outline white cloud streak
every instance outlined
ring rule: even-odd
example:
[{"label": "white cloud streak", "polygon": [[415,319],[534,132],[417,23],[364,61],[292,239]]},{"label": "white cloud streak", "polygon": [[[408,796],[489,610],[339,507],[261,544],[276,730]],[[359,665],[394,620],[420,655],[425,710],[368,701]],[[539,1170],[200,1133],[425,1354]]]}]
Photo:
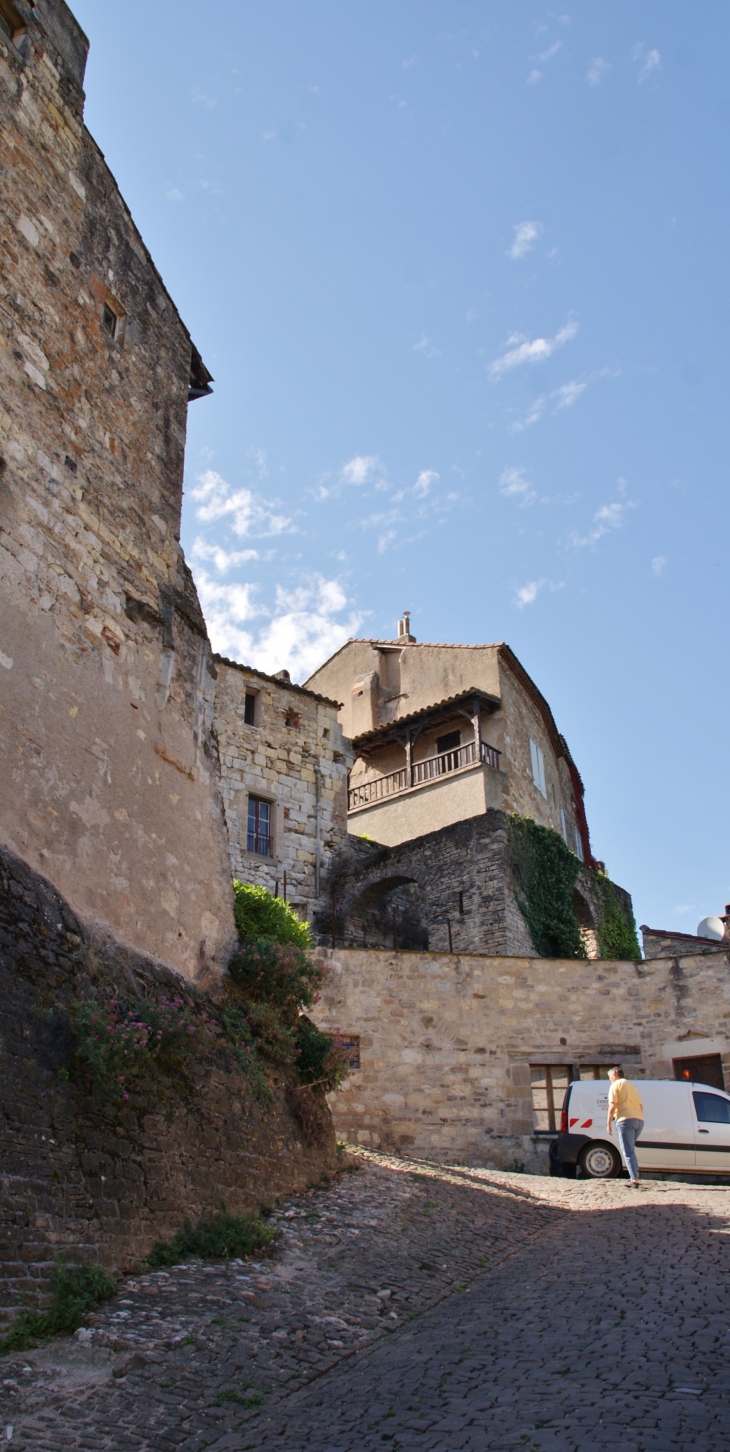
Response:
[{"label": "white cloud streak", "polygon": [[255,629],[253,622],[266,613],[253,599],[256,587],[248,584],[221,584],[211,579],[203,569],[196,572],[196,582],[214,650],[271,674],[287,668],[295,681],[304,679],[358,630],[363,618],[360,613],[351,611],[345,619],[340,618],[348,605],[347,597],[339,581],[316,574],[292,590],[277,586],[275,604],[266,623]]},{"label": "white cloud streak", "polygon": [[214,543],[209,543],[200,537],[196,537],[192,549],[192,558],[211,561],[218,572],[225,575],[230,569],[239,566],[259,557],[257,549],[249,549],[238,551],[228,551]]},{"label": "white cloud streak", "polygon": [[504,374],[526,364],[533,365],[544,362],[566,343],[574,338],[578,332],[578,323],[572,318],[551,338],[540,337],[530,341],[523,335],[512,335],[508,340],[507,351],[492,363],[488,370],[490,378],[494,381],[499,381]]},{"label": "white cloud streak", "polygon": [[531,221],[524,221],[514,226],[514,239],[512,244],[505,254],[513,260],[520,260],[531,250],[542,230],[542,224]]},{"label": "white cloud streak", "polygon": [[198,506],[195,511],[196,518],[202,523],[207,524],[230,518],[230,527],[238,537],[265,537],[290,532],[293,528],[292,520],[284,515],[275,513],[273,507],[245,487],[235,489],[216,471],[208,469],[199,477],[197,485],[190,493]]},{"label": "white cloud streak", "polygon": [[662,555],[658,555],[652,559],[651,566],[653,575],[656,577],[660,577],[663,573],[667,563],[666,557]]},{"label": "white cloud streak", "polygon": [[600,84],[604,76],[610,69],[610,64],[601,57],[596,57],[590,64],[586,76],[587,83],[594,87]]},{"label": "white cloud streak", "polygon": [[627,511],[636,507],[633,501],[619,501],[601,506],[594,516],[592,526],[586,535],[582,536],[575,532],[572,537],[572,543],[577,548],[592,547],[605,535],[624,527]]},{"label": "white cloud streak", "polygon": [[518,503],[521,508],[533,503],[537,496],[537,492],[522,467],[508,467],[503,470],[499,480],[500,493],[505,497]]},{"label": "white cloud streak", "polygon": [[517,606],[521,609],[528,605],[534,603],[540,591],[546,583],[544,579],[530,581],[516,591],[516,600]]}]

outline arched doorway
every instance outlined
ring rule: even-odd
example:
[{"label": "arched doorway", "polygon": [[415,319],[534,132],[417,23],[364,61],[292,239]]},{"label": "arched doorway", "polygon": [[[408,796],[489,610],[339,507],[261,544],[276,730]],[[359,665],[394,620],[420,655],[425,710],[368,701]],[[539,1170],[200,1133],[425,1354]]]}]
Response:
[{"label": "arched doorway", "polygon": [[403,876],[390,876],[372,883],[355,898],[347,913],[347,937],[351,943],[364,947],[427,951],[429,944],[424,895],[420,886],[414,879]]}]

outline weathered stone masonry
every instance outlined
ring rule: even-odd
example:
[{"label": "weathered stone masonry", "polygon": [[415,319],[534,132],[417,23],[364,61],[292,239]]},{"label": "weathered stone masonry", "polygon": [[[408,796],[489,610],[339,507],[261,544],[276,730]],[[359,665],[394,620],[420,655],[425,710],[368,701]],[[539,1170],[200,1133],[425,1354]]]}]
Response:
[{"label": "weathered stone masonry", "polygon": [[201,964],[224,962],[233,936],[232,901],[212,721],[214,667],[195,589],[178,541],[188,398],[206,392],[208,377],[82,116],[87,41],[63,0],[44,0],[35,7],[16,0],[27,30],[16,46],[0,31],[0,750],[6,767],[0,804],[0,840],[53,881],[83,918],[101,922],[124,941],[193,976]]},{"label": "weathered stone masonry", "polygon": [[[167,1084],[158,1076],[122,1106],[105,1110],[75,1083],[59,1076],[69,1065],[73,1042],[69,1014],[72,1003],[93,986],[87,936],[65,900],[45,881],[7,851],[0,849],[0,966],[2,1105],[0,1116],[0,1321],[41,1288],[52,1260],[61,1251],[75,1261],[100,1259],[112,1268],[129,1269],[148,1251],[156,1238],[224,1203],[231,1212],[252,1210],[316,1181],[337,1159],[332,1132],[317,1146],[308,1146],[278,1084],[273,1105],[264,1109],[253,1100],[246,1078],[223,1043],[185,1070],[185,1083]],[[180,979],[157,963],[117,952],[106,958],[107,967],[128,994],[131,977],[142,993],[180,991]]]},{"label": "weathered stone masonry", "polygon": [[331,1100],[338,1134],[371,1147],[381,1146],[418,1157],[508,1168],[516,1162],[534,1171],[546,1171],[549,1136],[534,1134],[530,1068],[569,1065],[575,1075],[585,1065],[620,1063],[631,1078],[673,1078],[673,1060],[718,1053],[722,1058],[726,1084],[730,1083],[730,952],[636,963],[406,952],[366,951],[343,948],[322,953],[331,970],[315,1016],[319,1025],[359,1037],[360,1066]]},{"label": "weathered stone masonry", "polygon": [[[221,767],[221,783],[233,877],[283,893],[285,872],[287,898],[304,919],[316,911],[325,878],[334,856],[341,851],[347,837],[347,768],[352,756],[337,718],[338,704],[290,682],[285,673],[275,678],[216,656],[215,728]],[[249,838],[249,798],[268,804],[269,842]]]}]

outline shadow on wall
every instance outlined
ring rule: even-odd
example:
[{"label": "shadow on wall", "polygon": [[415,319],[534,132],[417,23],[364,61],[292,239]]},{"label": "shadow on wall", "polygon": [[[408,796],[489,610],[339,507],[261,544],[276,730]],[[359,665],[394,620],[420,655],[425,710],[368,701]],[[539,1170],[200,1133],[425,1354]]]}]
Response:
[{"label": "shadow on wall", "polygon": [[423,890],[416,882],[404,877],[390,877],[372,885],[356,898],[348,915],[347,940],[352,946],[419,951],[427,951],[430,945],[426,917],[426,905]]}]

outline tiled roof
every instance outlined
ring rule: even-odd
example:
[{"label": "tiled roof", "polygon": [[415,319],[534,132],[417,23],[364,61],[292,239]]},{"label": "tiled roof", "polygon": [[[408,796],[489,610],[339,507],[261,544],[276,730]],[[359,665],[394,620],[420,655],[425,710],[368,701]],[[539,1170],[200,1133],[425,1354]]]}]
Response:
[{"label": "tiled roof", "polygon": [[343,704],[317,693],[304,686],[268,674],[255,667],[231,660],[216,653],[213,657],[214,663],[229,667],[270,683],[281,688],[305,695],[320,702],[333,706],[339,710]]},{"label": "tiled roof", "polygon": [[443,713],[450,707],[470,699],[478,698],[495,710],[501,706],[501,700],[478,687],[472,687],[453,696],[443,699],[409,714],[395,718],[391,721],[353,738],[353,746],[358,747],[382,739],[385,735],[424,718]]}]

